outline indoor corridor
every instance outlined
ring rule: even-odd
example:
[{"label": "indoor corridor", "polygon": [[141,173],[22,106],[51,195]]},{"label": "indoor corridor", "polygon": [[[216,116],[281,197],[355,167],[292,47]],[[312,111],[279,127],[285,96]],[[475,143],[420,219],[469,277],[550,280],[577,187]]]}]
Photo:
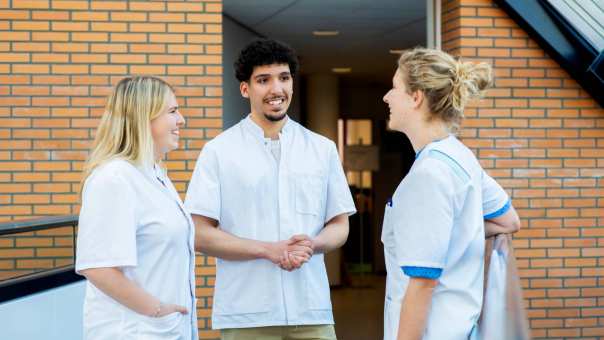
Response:
[{"label": "indoor corridor", "polygon": [[383,306],[386,276],[384,275],[367,274],[361,282],[359,275],[353,277],[353,282],[352,286],[332,288],[331,293],[336,332],[338,340],[381,340],[383,336]]}]

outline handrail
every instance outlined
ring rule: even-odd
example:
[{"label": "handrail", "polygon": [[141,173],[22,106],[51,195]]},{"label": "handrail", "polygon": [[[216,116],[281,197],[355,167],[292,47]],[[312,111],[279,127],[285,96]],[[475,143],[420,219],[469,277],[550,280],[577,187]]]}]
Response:
[{"label": "handrail", "polygon": [[[0,303],[14,299],[61,286],[67,284],[85,279],[74,272],[74,265],[69,265],[63,267],[55,268],[0,281]],[[75,253],[76,245],[75,240],[76,236],[75,229],[78,223],[78,215],[67,215],[63,216],[57,216],[34,219],[0,223],[0,236],[65,227],[73,227],[73,255],[75,260]]]},{"label": "handrail", "polygon": [[76,227],[75,226],[78,222],[78,215],[67,215],[63,216],[57,216],[34,219],[18,221],[15,221],[0,223],[0,236],[34,231],[51,229],[68,226]]},{"label": "handrail", "polygon": [[84,280],[84,277],[75,273],[74,265],[70,265],[64,267],[56,268],[10,279],[4,281],[0,281],[0,303],[8,301],[55,288],[68,284]]}]

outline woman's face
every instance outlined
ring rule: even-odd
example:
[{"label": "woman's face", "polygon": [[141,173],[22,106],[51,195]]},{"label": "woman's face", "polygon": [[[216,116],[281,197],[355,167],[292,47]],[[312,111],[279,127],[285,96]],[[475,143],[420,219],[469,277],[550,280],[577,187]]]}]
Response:
[{"label": "woman's face", "polygon": [[389,129],[397,131],[404,132],[405,124],[409,117],[409,113],[413,111],[418,105],[412,94],[409,94],[402,76],[401,70],[397,69],[392,79],[393,87],[386,94],[383,98],[384,102],[388,104],[390,112],[388,124]]},{"label": "woman's face", "polygon": [[156,158],[161,158],[166,153],[177,148],[178,146],[180,129],[185,123],[184,117],[179,112],[175,95],[170,90],[167,95],[166,107],[158,116],[151,121],[151,129],[154,142]]}]

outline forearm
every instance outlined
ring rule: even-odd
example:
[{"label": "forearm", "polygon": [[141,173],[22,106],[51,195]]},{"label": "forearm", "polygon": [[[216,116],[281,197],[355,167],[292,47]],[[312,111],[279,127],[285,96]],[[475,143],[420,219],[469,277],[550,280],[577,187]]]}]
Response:
[{"label": "forearm", "polygon": [[502,234],[506,234],[515,232],[515,231],[488,220],[486,221],[485,222],[485,237],[487,238],[495,235]]},{"label": "forearm", "polygon": [[436,280],[417,278],[410,278],[409,284],[406,291],[401,307],[397,340],[421,340],[424,332],[431,305],[433,290],[437,282]]},{"label": "forearm", "polygon": [[160,302],[158,299],[148,293],[131,280],[126,277],[119,268],[95,268],[83,270],[81,273],[96,287],[104,293],[128,308],[140,314],[152,316],[157,312]]},{"label": "forearm", "polygon": [[196,233],[195,246],[196,250],[212,256],[227,260],[238,261],[251,260],[255,259],[266,258],[266,251],[267,243],[259,241],[241,238],[212,226],[207,226],[203,225],[197,227]]},{"label": "forearm", "polygon": [[485,221],[485,237],[489,237],[498,234],[511,234],[516,232],[520,229],[521,225],[519,217],[513,206],[512,205],[507,212],[500,216],[486,220]]},{"label": "forearm", "polygon": [[349,232],[348,214],[342,214],[333,218],[328,222],[317,236],[313,239],[314,253],[327,253],[342,246],[346,242]]}]

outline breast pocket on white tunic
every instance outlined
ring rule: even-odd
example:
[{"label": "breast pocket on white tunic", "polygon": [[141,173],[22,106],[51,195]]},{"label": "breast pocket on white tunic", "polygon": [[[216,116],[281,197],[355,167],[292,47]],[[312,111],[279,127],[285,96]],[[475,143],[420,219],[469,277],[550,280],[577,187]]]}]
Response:
[{"label": "breast pocket on white tunic", "polygon": [[301,214],[307,214],[316,216],[320,216],[323,198],[323,181],[320,175],[304,173],[295,174],[295,207],[297,212]]},{"label": "breast pocket on white tunic", "polygon": [[381,240],[385,247],[394,247],[395,243],[393,225],[392,216],[392,212],[393,208],[389,205],[392,203],[388,203],[385,207],[382,228]]}]

